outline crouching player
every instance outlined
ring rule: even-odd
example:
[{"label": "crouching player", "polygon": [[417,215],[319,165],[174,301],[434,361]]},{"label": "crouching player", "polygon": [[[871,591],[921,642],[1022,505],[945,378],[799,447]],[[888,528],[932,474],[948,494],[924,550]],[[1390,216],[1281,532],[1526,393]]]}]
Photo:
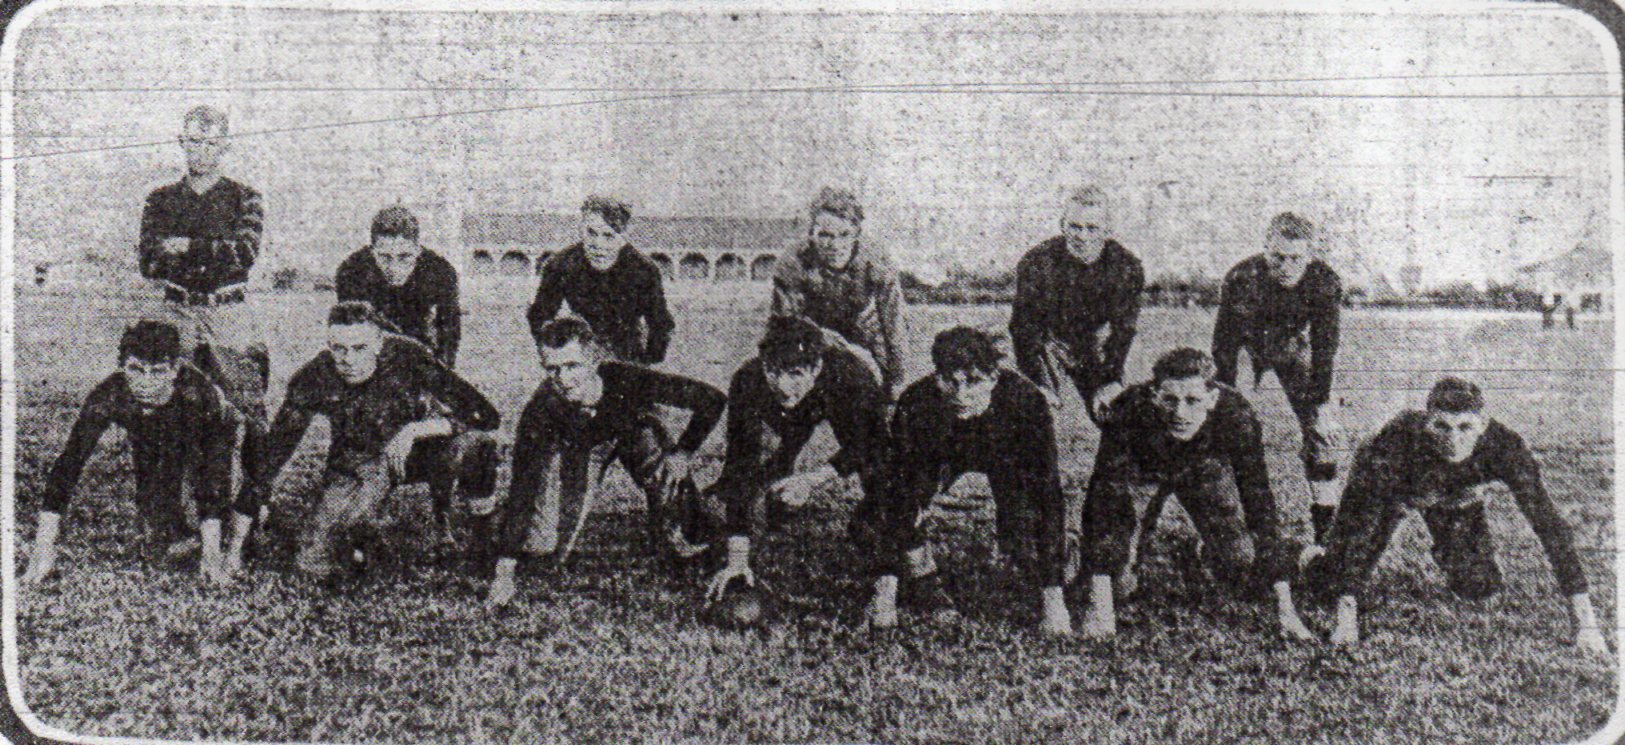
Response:
[{"label": "crouching player", "polygon": [[1134,554],[1148,544],[1144,534],[1153,529],[1165,497],[1176,494],[1201,539],[1201,558],[1219,581],[1243,591],[1265,580],[1273,586],[1280,623],[1289,637],[1313,639],[1294,607],[1289,583],[1299,548],[1282,537],[1279,517],[1268,480],[1258,419],[1243,395],[1216,380],[1215,364],[1205,352],[1183,347],[1163,355],[1153,366],[1153,380],[1128,388],[1113,404],[1103,425],[1102,441],[1084,505],[1085,544],[1090,582],[1090,604],[1085,623],[1085,635],[1103,639],[1115,635],[1114,591],[1132,592]]},{"label": "crouching player", "polygon": [[953,617],[952,600],[943,591],[919,523],[933,498],[966,472],[983,472],[988,478],[995,506],[998,548],[1041,597],[1041,631],[1052,634],[1070,634],[1072,625],[1063,597],[1067,559],[1064,514],[1052,420],[1047,398],[1021,374],[1000,368],[1002,354],[989,334],[965,326],[941,332],[932,345],[933,374],[909,386],[899,399],[892,426],[893,456],[883,513],[887,525],[881,550],[887,564],[877,581],[868,610],[870,624],[880,629],[896,625],[900,575],[907,578],[905,602],[941,621]]},{"label": "crouching player", "polygon": [[124,330],[118,349],[119,369],[94,388],[85,400],[65,446],[50,471],[40,513],[30,563],[21,581],[28,586],[43,580],[54,568],[61,520],[82,470],[105,430],[114,423],[124,430],[132,452],[137,505],[151,533],[167,546],[167,556],[175,559],[197,548],[201,538],[200,576],[211,585],[227,585],[230,576],[221,553],[221,521],[230,510],[235,531],[239,536],[247,535],[255,510],[241,502],[228,510],[235,447],[240,441],[243,417],[204,374],[183,360],[179,331],[172,324],[143,320]]},{"label": "crouching player", "polygon": [[[745,363],[733,376],[728,396],[727,447],[722,476],[706,493],[704,513],[720,526],[727,540],[723,567],[711,578],[706,591],[707,601],[721,600],[735,579],[753,587],[755,579],[750,562],[752,527],[760,522],[767,531],[776,529],[784,511],[801,507],[818,488],[835,479],[858,475],[864,496],[855,509],[848,532],[867,550],[878,522],[877,496],[886,454],[886,394],[865,363],[842,345],[826,345],[822,328],[798,316],[773,317],[759,346],[759,356]],[[821,422],[828,422],[841,449],[821,467],[797,473],[795,461]]]},{"label": "crouching player", "polygon": [[[617,361],[598,342],[591,327],[582,319],[564,316],[539,326],[535,338],[545,378],[521,414],[515,436],[513,477],[495,550],[498,559],[487,599],[490,606],[506,605],[516,593],[515,571],[521,552],[566,556],[590,511],[591,467],[595,450],[603,452],[600,478],[611,460],[618,460],[647,497],[647,537],[657,550],[673,549],[680,557],[698,553],[677,514],[682,505],[672,496],[689,485],[694,455],[721,417],[728,400],[720,390],[700,381]],[[691,413],[686,427],[674,444],[659,421],[657,405],[686,409]],[[546,478],[553,461],[557,460],[559,489],[546,490]],[[558,542],[561,523],[571,527],[570,537],[561,548]]]},{"label": "crouching player", "polygon": [[1395,418],[1359,450],[1324,552],[1307,549],[1303,580],[1312,594],[1325,600],[1336,597],[1336,623],[1330,641],[1348,645],[1358,640],[1357,599],[1408,508],[1420,513],[1433,541],[1432,554],[1455,595],[1473,601],[1497,594],[1503,586],[1487,518],[1488,484],[1504,482],[1540,541],[1553,568],[1560,592],[1569,598],[1577,645],[1588,654],[1607,655],[1607,648],[1589,599],[1587,582],[1571,540],[1570,529],[1543,488],[1538,465],[1520,436],[1484,413],[1484,398],[1479,388],[1470,382],[1448,377],[1437,382],[1429,394],[1425,411],[1408,411]]},{"label": "crouching player", "polygon": [[[332,574],[337,553],[352,548],[377,521],[395,486],[428,482],[431,491],[462,492],[475,519],[476,541],[493,507],[498,448],[490,433],[499,425],[499,414],[481,393],[435,358],[429,349],[414,339],[387,332],[368,302],[348,301],[336,304],[327,316],[327,348],[294,373],[272,426],[262,470],[255,478],[255,498],[268,497],[280,471],[291,457],[315,415],[328,418],[331,434],[320,499],[299,540],[296,562],[299,570],[319,580]],[[232,557],[240,555],[241,541],[233,540]]]}]

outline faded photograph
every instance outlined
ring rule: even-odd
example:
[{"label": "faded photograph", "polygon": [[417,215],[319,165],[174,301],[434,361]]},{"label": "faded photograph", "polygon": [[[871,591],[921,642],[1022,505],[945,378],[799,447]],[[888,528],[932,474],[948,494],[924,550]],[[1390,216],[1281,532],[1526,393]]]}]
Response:
[{"label": "faded photograph", "polygon": [[879,743],[1605,741],[1618,690],[1613,259],[1622,242],[1621,68],[1615,38],[1593,17],[1558,5],[1187,7],[1165,10],[687,5],[213,7],[132,3],[28,5],[7,27],[2,149],[5,331],[4,666],[10,705],[35,737],[72,742],[850,742]]}]

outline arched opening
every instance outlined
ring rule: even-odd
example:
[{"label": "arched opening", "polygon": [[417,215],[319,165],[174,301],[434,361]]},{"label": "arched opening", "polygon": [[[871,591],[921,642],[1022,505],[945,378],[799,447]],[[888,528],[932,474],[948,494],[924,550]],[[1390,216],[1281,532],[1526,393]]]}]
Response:
[{"label": "arched opening", "polygon": [[750,279],[758,281],[763,281],[770,280],[773,276],[776,264],[776,257],[772,255],[762,255],[751,262]]},{"label": "arched opening", "polygon": [[745,279],[747,274],[746,263],[739,257],[732,254],[725,254],[717,260],[714,273],[714,278],[719,281],[736,281]]},{"label": "arched opening", "polygon": [[551,252],[543,252],[536,258],[535,263],[536,274],[542,274],[543,268],[553,255]]},{"label": "arched opening", "polygon": [[674,273],[673,262],[669,255],[662,253],[651,253],[650,258],[659,268],[664,279],[674,279]]},{"label": "arched opening", "polygon": [[493,273],[495,268],[495,263],[491,253],[484,250],[477,250],[472,253],[471,273],[477,275],[487,275]]},{"label": "arched opening", "polygon": [[511,276],[525,276],[531,274],[531,262],[528,256],[520,251],[515,250],[504,253],[500,263],[499,270],[501,274]]},{"label": "arched opening", "polygon": [[704,256],[698,253],[690,253],[683,257],[680,264],[680,278],[687,280],[704,280],[710,277],[710,264]]}]

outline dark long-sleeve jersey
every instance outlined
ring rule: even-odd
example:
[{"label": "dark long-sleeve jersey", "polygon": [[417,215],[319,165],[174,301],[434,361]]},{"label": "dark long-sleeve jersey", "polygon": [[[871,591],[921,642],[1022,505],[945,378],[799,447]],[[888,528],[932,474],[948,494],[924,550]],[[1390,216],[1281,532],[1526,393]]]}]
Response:
[{"label": "dark long-sleeve jersey", "polygon": [[1267,472],[1260,421],[1245,397],[1230,386],[1221,386],[1217,403],[1193,438],[1183,441],[1171,436],[1162,410],[1155,404],[1156,386],[1147,381],[1128,387],[1113,404],[1109,418],[1102,423],[1102,437],[1091,482],[1152,477],[1160,481],[1176,478],[1187,466],[1210,458],[1230,466],[1248,529],[1258,546],[1279,546],[1282,539],[1281,522]]},{"label": "dark long-sleeve jersey", "polygon": [[544,263],[537,292],[527,314],[532,335],[557,315],[562,303],[567,301],[574,313],[587,321],[598,337],[621,359],[647,365],[656,364],[664,360],[675,324],[667,306],[660,267],[630,245],[623,247],[615,263],[608,270],[598,271],[589,264],[583,246],[578,243],[567,248]]},{"label": "dark long-sleeve jersey", "polygon": [[[1122,379],[1125,362],[1136,331],[1145,276],[1140,260],[1115,241],[1107,240],[1099,258],[1085,265],[1068,251],[1064,237],[1056,236],[1033,247],[1018,264],[1016,296],[1009,325],[1013,349],[1019,369],[1033,381],[1049,381],[1042,358],[1046,340],[1057,340],[1070,350],[1074,359],[1064,361],[1085,371],[1082,375],[1091,387]],[[1102,327],[1109,327],[1109,333],[1102,342],[1099,338]]]},{"label": "dark long-sleeve jersey", "polygon": [[1217,364],[1219,380],[1233,386],[1236,381],[1239,350],[1245,347],[1252,352],[1254,368],[1259,368],[1268,354],[1285,340],[1302,334],[1307,328],[1311,357],[1309,402],[1319,405],[1329,400],[1333,374],[1333,365],[1339,341],[1339,323],[1342,295],[1340,279],[1334,270],[1322,261],[1311,261],[1297,285],[1285,287],[1270,277],[1266,256],[1259,254],[1242,261],[1232,268],[1224,280],[1220,306],[1214,327],[1212,352]]},{"label": "dark long-sleeve jersey", "polygon": [[[189,450],[201,456],[194,496],[204,517],[219,517],[228,500],[237,419],[217,388],[198,370],[188,365],[181,368],[171,399],[162,406],[149,409],[136,401],[130,393],[123,372],[115,372],[92,390],[85,400],[62,451],[51,468],[41,506],[43,510],[61,514],[66,510],[75,486],[100,437],[111,424],[123,428],[133,451],[140,453],[163,450]],[[180,477],[180,472],[163,472],[156,477]],[[178,489],[179,484],[159,484],[158,489]]]},{"label": "dark long-sleeve jersey", "polygon": [[433,250],[423,249],[412,272],[403,284],[396,286],[389,283],[368,248],[353,253],[340,265],[335,275],[335,287],[338,301],[367,301],[400,333],[420,341],[433,350],[435,357],[448,367],[454,367],[461,336],[461,314],[457,273],[450,263]]},{"label": "dark long-sleeve jersey", "polygon": [[[1357,452],[1340,510],[1381,521],[1388,510],[1404,506],[1445,509],[1481,498],[1475,487],[1497,481],[1505,484],[1545,550],[1561,591],[1567,596],[1587,591],[1587,583],[1574,547],[1569,527],[1543,487],[1538,464],[1520,436],[1493,418],[1467,460],[1452,464],[1440,457],[1426,430],[1427,413],[1420,411],[1407,411],[1392,420]],[[1351,561],[1344,566],[1345,575],[1339,578],[1345,593],[1355,594],[1366,579],[1363,566]]]},{"label": "dark long-sleeve jersey", "polygon": [[889,532],[894,536],[908,534],[917,514],[929,503],[947,474],[975,471],[1021,492],[1023,502],[1034,510],[1039,568],[1045,586],[1063,584],[1065,573],[1065,504],[1060,485],[1053,421],[1047,400],[1034,384],[1013,371],[1000,369],[988,410],[975,417],[960,420],[935,379],[929,376],[909,386],[899,398],[892,425],[893,465],[889,487],[892,492]]},{"label": "dark long-sleeve jersey", "polygon": [[[820,423],[829,422],[840,449],[828,461],[838,474],[844,478],[860,472],[877,473],[884,468],[887,450],[886,396],[862,361],[841,347],[827,347],[823,353],[819,375],[811,391],[791,409],[781,406],[768,382],[758,357],[747,361],[734,375],[729,388],[726,452],[722,480],[734,484],[760,484],[775,472],[792,470],[796,456]],[[728,490],[727,529],[734,535],[749,535],[751,507],[758,489],[740,488]],[[771,432],[781,446],[775,453],[766,453],[762,427]],[[769,463],[773,458],[788,458],[788,463]]]},{"label": "dark long-sleeve jersey", "polygon": [[[592,412],[564,399],[546,384],[538,388],[522,412],[515,434],[513,473],[505,517],[508,525],[527,525],[545,483],[546,472],[554,455],[568,448],[590,449],[604,443],[619,442],[657,415],[658,405],[689,410],[689,421],[673,446],[677,451],[695,452],[718,423],[728,402],[722,391],[702,381],[615,361],[605,361],[598,370],[603,386],[599,402]],[[512,533],[512,543],[524,541],[523,530]]]},{"label": "dark long-sleeve jersey", "polygon": [[338,375],[331,353],[325,350],[297,371],[289,382],[286,396],[266,439],[266,451],[255,486],[258,499],[268,496],[275,478],[293,454],[313,418],[318,415],[328,418],[331,432],[327,463],[330,470],[352,473],[360,465],[381,455],[390,441],[409,423],[436,416],[445,416],[455,427],[491,431],[499,426],[500,415],[483,394],[433,357],[427,347],[405,336],[385,334],[375,372],[367,381],[351,385]]},{"label": "dark long-sleeve jersey", "polygon": [[[149,194],[142,214],[138,250],[139,269],[144,277],[165,281],[192,292],[213,292],[222,287],[246,282],[260,251],[263,216],[261,197],[254,189],[222,176],[203,194],[195,193],[185,180],[156,189]],[[166,238],[190,238],[187,250],[179,253],[167,253],[162,246]]]},{"label": "dark long-sleeve jersey", "polygon": [[770,313],[772,317],[800,317],[837,334],[870,354],[881,375],[881,382],[888,394],[900,387],[903,381],[903,345],[906,333],[900,277],[888,254],[875,246],[860,242],[846,266],[838,270],[827,268],[816,255],[816,250],[806,243],[794,246],[778,259],[775,272]]}]

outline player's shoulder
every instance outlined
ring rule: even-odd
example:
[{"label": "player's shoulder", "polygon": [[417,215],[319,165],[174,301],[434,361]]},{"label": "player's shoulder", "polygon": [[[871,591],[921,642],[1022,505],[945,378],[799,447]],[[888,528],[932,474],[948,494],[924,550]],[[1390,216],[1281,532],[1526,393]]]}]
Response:
[{"label": "player's shoulder", "polygon": [[431,349],[420,341],[406,335],[385,331],[379,355],[379,366],[386,364],[435,362],[437,364]]},{"label": "player's shoulder", "polygon": [[1143,263],[1137,254],[1115,239],[1109,239],[1104,243],[1103,255],[1111,262],[1143,272]]},{"label": "player's shoulder", "polygon": [[184,179],[162,183],[150,189],[147,198],[147,202],[158,202],[172,200],[182,195],[182,190],[190,188],[185,185]]},{"label": "player's shoulder", "polygon": [[1041,241],[1027,249],[1017,263],[1018,272],[1024,269],[1032,270],[1052,266],[1059,252],[1064,248],[1064,236],[1054,236]]},{"label": "player's shoulder", "polygon": [[883,281],[898,277],[898,271],[895,263],[890,253],[884,246],[871,241],[860,241],[854,260],[867,275],[874,280]]},{"label": "player's shoulder", "polygon": [[260,198],[260,192],[243,182],[229,177],[221,176],[219,182],[222,186],[240,198],[245,200],[250,199],[256,199]]},{"label": "player's shoulder", "polygon": [[1526,450],[1527,446],[1523,437],[1517,432],[1497,419],[1493,418],[1488,418],[1483,438],[1489,444],[1497,448],[1509,450]]},{"label": "player's shoulder", "polygon": [[934,405],[942,398],[940,389],[932,375],[926,375],[905,387],[898,399],[898,408],[902,410],[916,411],[922,408]]},{"label": "player's shoulder", "polygon": [[776,261],[774,269],[774,282],[798,284],[805,278],[812,266],[811,247],[805,240],[798,240],[785,247],[780,253]]},{"label": "player's shoulder", "polygon": [[438,252],[428,248],[423,248],[419,258],[419,266],[425,269],[429,277],[437,282],[456,281],[458,277],[457,269],[442,255]]},{"label": "player's shoulder", "polygon": [[340,263],[336,271],[336,276],[352,274],[361,271],[365,267],[366,263],[371,261],[370,256],[370,247],[361,247],[348,254]]},{"label": "player's shoulder", "polygon": [[127,395],[128,388],[124,372],[120,370],[110,374],[93,387],[85,400],[85,407],[90,409],[105,410],[115,406],[121,399]]},{"label": "player's shoulder", "polygon": [[1305,270],[1305,279],[1312,283],[1312,286],[1323,291],[1335,291],[1341,288],[1341,278],[1338,272],[1328,263],[1320,259],[1315,259],[1309,263]]},{"label": "player's shoulder", "polygon": [[1036,404],[1044,406],[1047,410],[1048,403],[1038,386],[1018,371],[1001,367],[996,373],[997,377],[994,390],[994,395],[1024,406]]},{"label": "player's shoulder", "polygon": [[552,255],[544,262],[540,271],[544,277],[568,271],[573,267],[585,264],[585,250],[582,244],[578,242],[570,245]]},{"label": "player's shoulder", "polygon": [[648,255],[635,246],[628,244],[622,249],[619,260],[627,270],[635,273],[642,278],[650,278],[661,279],[663,275],[658,264]]},{"label": "player's shoulder", "polygon": [[1262,277],[1267,269],[1267,259],[1263,253],[1257,253],[1246,257],[1235,263],[1226,274],[1224,281],[1229,282],[1252,281]]}]

